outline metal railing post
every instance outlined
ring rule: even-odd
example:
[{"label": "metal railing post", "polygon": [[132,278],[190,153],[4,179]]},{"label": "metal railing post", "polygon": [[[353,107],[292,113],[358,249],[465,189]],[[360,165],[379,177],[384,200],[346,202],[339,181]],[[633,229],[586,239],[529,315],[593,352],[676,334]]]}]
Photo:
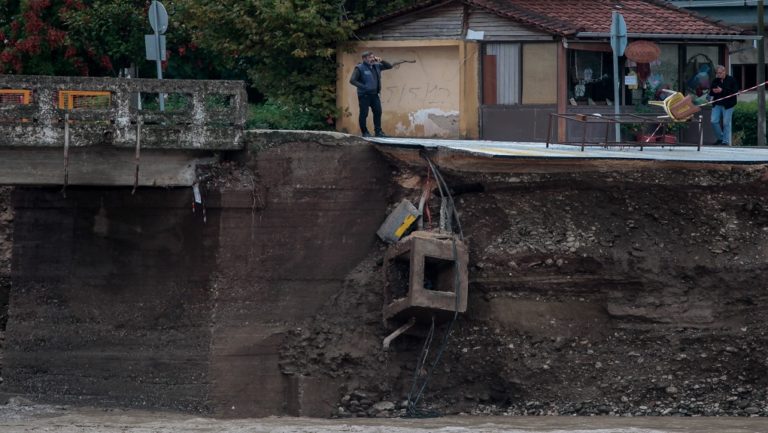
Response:
[{"label": "metal railing post", "polygon": [[703,144],[703,115],[699,114],[699,142],[697,147],[697,151],[700,151]]},{"label": "metal railing post", "polygon": [[552,126],[553,113],[549,113],[548,126],[547,133],[546,148],[548,148],[550,143],[551,138]]}]

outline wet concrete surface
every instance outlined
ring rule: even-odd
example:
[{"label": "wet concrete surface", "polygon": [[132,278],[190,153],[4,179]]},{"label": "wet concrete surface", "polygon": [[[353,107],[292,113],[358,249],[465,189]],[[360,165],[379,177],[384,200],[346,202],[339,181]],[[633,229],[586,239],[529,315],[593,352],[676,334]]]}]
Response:
[{"label": "wet concrete surface", "polygon": [[552,144],[548,146],[542,142],[512,142],[477,140],[413,139],[414,138],[366,138],[367,141],[390,147],[451,149],[466,152],[504,158],[584,159],[629,160],[645,160],[724,163],[762,164],[768,161],[768,149],[752,147],[704,146],[700,149],[694,146],[682,146],[662,147],[648,146],[642,148],[638,145],[617,146],[609,148],[598,146],[586,146],[583,151],[579,146],[559,144]]},{"label": "wet concrete surface", "polygon": [[348,419],[342,420],[307,418],[285,418],[281,417],[234,419],[225,420],[199,417],[170,412],[155,412],[136,410],[86,408],[74,408],[66,406],[31,405],[9,405],[0,406],[0,430],[6,433],[27,432],[53,432],[68,433],[105,432],[158,433],[187,432],[312,433],[316,432],[331,433],[353,432],[358,433],[399,433],[422,432],[467,433],[699,433],[763,433],[768,431],[768,418],[654,417],[637,418],[609,417],[447,417],[424,419]]}]

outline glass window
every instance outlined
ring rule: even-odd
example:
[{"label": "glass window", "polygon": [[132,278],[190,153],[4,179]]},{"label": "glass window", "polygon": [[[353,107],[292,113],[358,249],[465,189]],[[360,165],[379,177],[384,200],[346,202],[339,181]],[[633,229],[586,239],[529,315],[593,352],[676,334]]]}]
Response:
[{"label": "glass window", "polygon": [[650,100],[661,100],[667,96],[663,90],[667,89],[680,91],[679,76],[679,54],[678,45],[674,44],[659,44],[660,54],[658,59],[650,63],[640,64],[627,60],[627,75],[636,75],[637,81],[637,85],[630,87],[632,100],[632,104],[639,103],[645,104]]},{"label": "glass window", "polygon": [[[757,85],[757,64],[732,64],[733,73],[732,74],[739,83],[741,89],[746,89]],[[766,76],[768,76],[768,66],[766,66]]]},{"label": "glass window", "polygon": [[488,43],[486,47],[484,66],[484,94],[483,103],[487,105],[499,104],[504,105],[520,104],[520,43]]},{"label": "glass window", "polygon": [[602,51],[568,50],[568,75],[569,79],[568,88],[569,101],[571,105],[604,105],[612,103],[613,95],[612,60],[611,53]]},{"label": "glass window", "polygon": [[685,84],[684,92],[699,97],[705,94],[708,90],[711,82],[715,77],[714,69],[720,62],[718,46],[710,46],[690,45],[685,48],[685,59],[686,63],[683,66],[683,77]]}]

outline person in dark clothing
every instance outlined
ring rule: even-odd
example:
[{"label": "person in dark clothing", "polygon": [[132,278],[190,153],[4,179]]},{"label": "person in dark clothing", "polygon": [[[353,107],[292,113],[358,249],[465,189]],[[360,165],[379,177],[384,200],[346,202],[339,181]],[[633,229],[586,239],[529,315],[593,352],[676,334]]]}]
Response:
[{"label": "person in dark clothing", "polygon": [[381,71],[390,69],[394,66],[378,57],[369,51],[362,52],[362,62],[355,67],[349,82],[357,88],[357,92],[359,104],[359,126],[363,137],[370,137],[371,135],[367,127],[367,118],[369,109],[373,112],[374,132],[377,137],[383,137],[387,136],[382,132],[381,121],[382,109],[380,97],[381,87]]},{"label": "person in dark clothing", "polygon": [[[734,107],[738,101],[735,95],[739,90],[738,84],[735,78],[727,74],[725,66],[719,65],[715,68],[716,77],[712,82],[710,87],[709,94],[714,101],[711,114],[711,122],[716,138],[715,145],[731,145],[732,116]],[[720,123],[722,120],[722,128]]]}]

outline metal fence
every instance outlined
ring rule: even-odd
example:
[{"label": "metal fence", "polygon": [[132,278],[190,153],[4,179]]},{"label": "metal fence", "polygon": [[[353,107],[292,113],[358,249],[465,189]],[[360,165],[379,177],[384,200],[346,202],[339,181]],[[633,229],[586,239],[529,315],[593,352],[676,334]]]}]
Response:
[{"label": "metal fence", "polygon": [[[703,116],[699,115],[686,122],[676,122],[669,118],[660,117],[656,115],[644,115],[631,113],[621,114],[568,114],[550,113],[547,132],[546,146],[553,144],[559,144],[579,146],[583,152],[586,146],[605,147],[639,147],[641,151],[645,147],[666,147],[679,146],[696,147],[700,151],[703,144],[704,131],[703,126]],[[568,123],[576,123],[568,126],[569,131],[572,125],[581,132],[579,140],[553,141],[553,126],[557,124],[557,119],[563,119]],[[698,128],[698,143],[681,142],[677,130],[681,126]],[[615,127],[618,123],[622,132],[618,142],[615,138]],[[578,132],[569,136],[579,136]]]}]

